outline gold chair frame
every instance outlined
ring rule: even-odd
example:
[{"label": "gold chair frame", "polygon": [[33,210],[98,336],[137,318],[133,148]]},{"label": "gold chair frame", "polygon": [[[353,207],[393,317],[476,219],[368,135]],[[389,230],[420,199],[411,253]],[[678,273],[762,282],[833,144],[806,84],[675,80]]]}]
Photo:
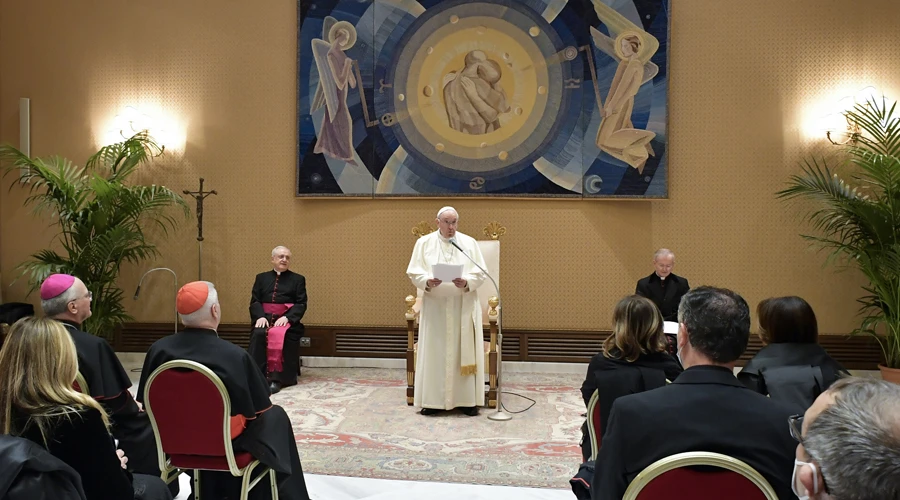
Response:
[{"label": "gold chair frame", "polygon": [[[488,322],[490,338],[485,355],[485,366],[487,370],[487,380],[488,390],[486,401],[488,408],[497,408],[497,390],[499,382],[499,347],[498,342],[499,300],[495,295],[488,298]],[[404,299],[407,307],[405,315],[408,337],[406,358],[407,378],[407,384],[406,399],[409,406],[414,405],[414,394],[416,351],[416,333],[418,326],[418,312],[414,308],[417,301],[416,295],[409,295]],[[497,222],[492,222],[483,228],[483,234],[492,240],[497,240],[506,233],[506,229]],[[412,228],[411,233],[418,238],[437,230],[426,222],[422,221]]]},{"label": "gold chair frame", "polygon": [[717,453],[696,451],[676,454],[659,460],[648,466],[636,476],[626,490],[622,500],[637,500],[640,491],[655,478],[669,471],[683,467],[700,466],[712,466],[738,473],[749,480],[763,493],[767,500],[779,500],[774,490],[765,478],[751,466],[741,460],[725,455]]},{"label": "gold chair frame", "polygon": [[591,455],[588,460],[596,461],[600,446],[598,446],[598,441],[600,429],[596,429],[594,426],[594,422],[593,415],[599,404],[599,389],[595,389],[589,401],[587,408],[587,425],[590,441],[591,439]]},{"label": "gold chair frame", "polygon": [[[156,443],[161,478],[168,484],[175,480],[182,471],[179,467],[174,467],[164,453],[156,420],[153,412],[150,389],[157,376],[164,371],[170,369],[189,369],[200,373],[209,379],[218,390],[223,400],[224,411],[223,436],[225,447],[225,457],[231,474],[236,477],[242,477],[241,500],[247,500],[250,490],[258,484],[260,480],[268,474],[270,478],[271,498],[275,500],[279,499],[275,471],[265,465],[261,465],[259,460],[254,460],[242,469],[237,466],[231,441],[231,406],[230,397],[222,381],[214,372],[204,365],[190,360],[173,360],[163,364],[153,371],[147,381],[144,396],[144,407],[150,419]],[[194,473],[193,485],[194,499],[200,500],[200,470],[223,471],[222,469],[193,469]],[[265,470],[251,480],[253,472],[258,465]]]}]

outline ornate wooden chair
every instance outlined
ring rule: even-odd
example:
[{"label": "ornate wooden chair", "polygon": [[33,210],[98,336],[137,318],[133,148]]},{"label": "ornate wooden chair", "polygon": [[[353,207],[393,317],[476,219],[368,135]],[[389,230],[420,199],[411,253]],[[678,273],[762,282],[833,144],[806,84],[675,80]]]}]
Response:
[{"label": "ornate wooden chair", "polygon": [[[645,468],[631,483],[623,496],[623,500],[714,500],[725,498],[732,500],[778,500],[778,496],[765,478],[748,464],[735,458],[713,452],[686,452],[663,458]],[[715,467],[720,470],[707,471],[696,470],[697,466]]]},{"label": "ornate wooden chair", "polygon": [[[484,326],[488,327],[490,334],[489,341],[484,342],[486,384],[489,388],[486,400],[488,407],[495,408],[497,400],[498,375],[499,363],[498,353],[500,348],[498,344],[499,301],[492,283],[488,280],[476,290],[481,307]],[[418,317],[421,308],[422,290],[418,290],[417,295],[410,295],[405,298],[407,308],[405,316],[407,325],[408,341],[406,361],[407,361],[407,405],[414,405],[414,394]],[[500,236],[505,234],[506,228],[494,221],[483,228],[483,233],[489,240],[477,240],[488,271],[495,280],[500,284]],[[426,222],[422,221],[411,229],[412,234],[418,238],[436,230]]]}]

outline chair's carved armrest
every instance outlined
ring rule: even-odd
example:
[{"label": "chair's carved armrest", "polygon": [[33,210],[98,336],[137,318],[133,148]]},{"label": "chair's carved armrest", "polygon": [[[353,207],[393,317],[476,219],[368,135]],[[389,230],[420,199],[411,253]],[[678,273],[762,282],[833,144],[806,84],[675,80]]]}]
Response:
[{"label": "chair's carved armrest", "polygon": [[416,302],[416,295],[409,295],[405,297],[405,301],[407,308],[405,315],[406,321],[412,321],[417,320],[418,312],[414,310],[414,306]]},{"label": "chair's carved armrest", "polygon": [[488,300],[489,309],[488,312],[488,319],[490,323],[496,323],[499,318],[499,299],[495,296],[491,296]]}]

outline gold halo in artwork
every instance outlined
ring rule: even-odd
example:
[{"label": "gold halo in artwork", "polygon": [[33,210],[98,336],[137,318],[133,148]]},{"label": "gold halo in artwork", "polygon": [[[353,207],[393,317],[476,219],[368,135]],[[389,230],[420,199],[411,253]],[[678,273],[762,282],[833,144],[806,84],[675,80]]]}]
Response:
[{"label": "gold halo in artwork", "polygon": [[341,46],[342,50],[346,50],[352,47],[357,42],[357,32],[353,24],[347,21],[338,21],[330,28],[328,36],[329,42],[334,43],[338,33],[342,30],[346,32],[348,36],[348,40],[345,44]]},{"label": "gold halo in artwork", "polygon": [[509,156],[507,151],[502,151],[498,154],[498,158],[505,161],[508,157]]},{"label": "gold halo in artwork", "polygon": [[435,144],[435,150],[439,152],[443,152],[445,148],[444,144],[442,143],[439,143]]},{"label": "gold halo in artwork", "polygon": [[451,15],[450,19],[450,23],[453,24],[455,24],[459,22],[459,17],[456,15]]},{"label": "gold halo in artwork", "polygon": [[539,86],[537,90],[538,94],[542,95],[546,94],[547,90],[545,86]]},{"label": "gold halo in artwork", "polygon": [[627,59],[622,50],[622,41],[627,40],[637,42],[638,46],[637,55],[639,59],[647,50],[647,45],[644,38],[639,32],[632,30],[627,30],[619,34],[614,41],[614,49],[617,56],[621,59]]},{"label": "gold halo in artwork", "polygon": [[398,98],[401,102],[405,100],[405,95],[401,93],[398,96]]},{"label": "gold halo in artwork", "polygon": [[540,29],[536,26],[532,26],[528,31],[529,35],[533,37],[537,37],[540,33]]},{"label": "gold halo in artwork", "polygon": [[428,85],[423,88],[423,95],[427,97],[431,97],[434,93],[433,88],[429,85]]}]

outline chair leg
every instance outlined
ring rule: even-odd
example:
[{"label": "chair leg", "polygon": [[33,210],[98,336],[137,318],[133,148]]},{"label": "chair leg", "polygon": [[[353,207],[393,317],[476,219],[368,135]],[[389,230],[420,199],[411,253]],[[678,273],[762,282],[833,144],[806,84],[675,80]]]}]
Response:
[{"label": "chair leg", "polygon": [[193,481],[193,492],[194,500],[201,500],[200,483],[201,485],[200,478],[200,470],[194,468]]},{"label": "chair leg", "polygon": [[271,495],[272,500],[279,500],[278,486],[276,480],[276,474],[274,470],[270,468],[268,473],[270,481]]}]

